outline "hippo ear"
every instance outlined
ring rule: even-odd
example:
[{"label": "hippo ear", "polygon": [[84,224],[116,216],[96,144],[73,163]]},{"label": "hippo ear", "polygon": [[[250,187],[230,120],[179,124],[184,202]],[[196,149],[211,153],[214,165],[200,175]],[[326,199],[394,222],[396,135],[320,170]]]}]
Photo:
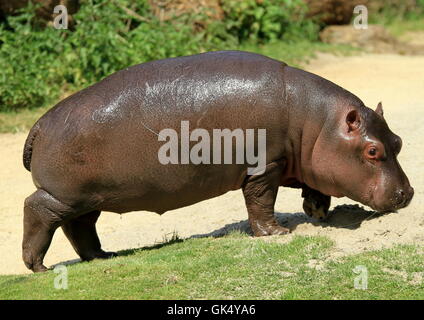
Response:
[{"label": "hippo ear", "polygon": [[357,110],[352,110],[347,114],[346,118],[346,122],[348,126],[348,132],[351,132],[357,130],[360,126],[360,118],[359,114]]},{"label": "hippo ear", "polygon": [[383,119],[384,117],[383,113],[384,115],[382,104],[383,103],[379,102],[375,111],[378,115],[379,114]]}]

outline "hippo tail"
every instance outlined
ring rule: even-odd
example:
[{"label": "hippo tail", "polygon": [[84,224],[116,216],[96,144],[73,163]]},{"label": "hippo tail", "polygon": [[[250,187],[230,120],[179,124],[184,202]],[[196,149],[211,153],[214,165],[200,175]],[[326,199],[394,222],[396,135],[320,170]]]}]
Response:
[{"label": "hippo tail", "polygon": [[39,120],[32,128],[29,133],[24,146],[23,155],[23,163],[25,168],[29,171],[31,171],[31,162],[33,147],[33,143],[36,137],[40,130],[40,125]]}]

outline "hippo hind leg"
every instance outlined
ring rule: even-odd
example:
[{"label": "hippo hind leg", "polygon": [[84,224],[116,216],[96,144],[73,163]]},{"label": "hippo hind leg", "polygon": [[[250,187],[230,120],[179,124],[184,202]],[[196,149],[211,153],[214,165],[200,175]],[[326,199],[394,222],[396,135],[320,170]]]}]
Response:
[{"label": "hippo hind leg", "polygon": [[22,247],[22,255],[25,265],[31,270],[35,272],[42,272],[48,270],[43,264],[44,257],[50,245],[55,230],[67,219],[78,214],[78,211],[67,205],[61,202],[43,189],[39,189],[25,200],[24,211],[24,231]]},{"label": "hippo hind leg", "polygon": [[255,236],[280,235],[289,233],[291,230],[279,225],[274,216],[274,207],[281,178],[283,169],[283,163],[279,162],[274,162],[267,165],[265,172],[261,175],[253,175],[248,177],[243,187],[243,192],[248,212],[250,226]]},{"label": "hippo hind leg", "polygon": [[98,258],[103,259],[117,256],[117,254],[113,252],[106,252],[101,249],[101,245],[97,233],[95,225],[100,214],[100,211],[93,211],[77,217],[68,221],[61,226],[66,236],[81,259],[85,261],[89,261]]}]

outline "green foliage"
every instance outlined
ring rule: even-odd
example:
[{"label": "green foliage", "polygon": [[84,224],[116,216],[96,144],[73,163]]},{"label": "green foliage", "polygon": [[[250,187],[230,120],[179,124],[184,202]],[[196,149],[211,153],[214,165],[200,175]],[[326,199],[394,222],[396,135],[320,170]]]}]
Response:
[{"label": "green foliage", "polygon": [[318,26],[311,20],[303,19],[307,9],[303,1],[299,0],[265,0],[261,1],[255,0],[246,0],[242,1],[232,0],[222,0],[222,7],[227,18],[225,22],[228,32],[234,35],[241,41],[248,39],[260,42],[265,42],[279,39],[288,40],[300,39],[305,40],[316,40],[318,35]]},{"label": "green foliage", "polygon": [[0,64],[2,67],[0,74],[0,110],[4,110],[19,106],[25,107],[33,105],[37,106],[43,103],[47,97],[55,98],[64,80],[57,71],[60,70],[60,62],[58,58],[64,47],[63,34],[57,33],[53,28],[47,28],[44,30],[40,30],[34,27],[31,22],[33,19],[33,10],[30,6],[27,11],[20,15],[15,17],[9,17],[8,22],[9,26],[4,25],[0,25]]},{"label": "green foliage", "polygon": [[[26,108],[44,107],[59,99],[66,92],[73,92],[96,82],[114,72],[129,66],[151,60],[197,53],[210,50],[235,49],[246,47],[258,48],[254,51],[262,51],[262,46],[281,42],[288,51],[281,56],[296,59],[305,56],[299,49],[306,46],[307,57],[313,48],[319,46],[317,41],[319,25],[311,19],[305,19],[306,8],[303,0],[220,0],[224,16],[222,20],[211,19],[207,12],[181,14],[169,20],[161,21],[153,13],[147,0],[113,0],[109,1],[93,0],[82,0],[80,10],[72,17],[74,22],[69,30],[57,30],[51,25],[41,26],[34,17],[35,7],[31,4],[16,16],[9,16],[5,23],[0,24],[0,64],[2,68],[0,75],[0,111],[16,111]],[[382,23],[397,30],[400,21],[409,21],[421,29],[424,12],[424,0],[406,1],[390,0],[390,5],[376,3],[376,11],[370,13],[370,22],[375,23]],[[20,123],[12,126],[21,127]]]},{"label": "green foliage", "polygon": [[422,20],[424,17],[424,0],[402,0],[404,1],[396,0],[374,0],[371,10],[369,18],[371,23],[374,23],[388,25],[392,24],[394,21],[398,21],[407,22],[417,20]]},{"label": "green foliage", "polygon": [[[89,3],[83,6],[75,16],[76,22],[75,31],[70,32],[67,41],[71,48],[68,49],[65,63],[71,67],[66,76],[66,80],[79,86],[97,81],[103,77],[131,65],[146,61],[199,52],[199,44],[202,40],[199,35],[194,35],[188,16],[184,16],[174,19],[172,23],[163,23],[151,14],[145,0],[139,3],[139,7],[135,9],[139,15],[148,21],[138,21],[119,8],[112,1],[107,3],[101,2],[94,4]],[[124,6],[129,5],[129,1],[118,1]]]},{"label": "green foliage", "polygon": [[[6,23],[0,25],[0,64],[3,68],[0,74],[0,111],[9,111],[44,106],[58,99],[64,91],[74,91],[98,81],[111,73],[129,66],[151,60],[198,53],[203,51],[235,48],[247,40],[257,43],[264,43],[280,39],[289,41],[296,38],[313,39],[318,35],[314,22],[302,20],[305,11],[301,0],[273,0],[255,1],[223,0],[223,8],[225,16],[223,21],[207,19],[206,13],[194,14],[183,14],[168,21],[161,21],[152,13],[147,0],[134,1],[126,0],[103,1],[97,0],[84,0],[79,11],[72,17],[74,22],[69,30],[57,30],[50,25],[44,26],[37,24],[34,15],[35,7],[31,4],[18,15],[7,17]],[[199,27],[198,21],[209,21]]]}]

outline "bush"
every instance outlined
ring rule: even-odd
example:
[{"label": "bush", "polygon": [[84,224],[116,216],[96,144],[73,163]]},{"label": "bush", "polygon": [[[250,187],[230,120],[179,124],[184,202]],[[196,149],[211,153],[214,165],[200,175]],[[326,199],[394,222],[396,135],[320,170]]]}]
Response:
[{"label": "bush", "polygon": [[10,17],[8,20],[9,25],[7,30],[5,25],[0,25],[0,64],[2,68],[0,75],[0,110],[8,110],[17,107],[38,106],[45,102],[47,96],[55,98],[64,80],[57,72],[61,65],[59,57],[64,48],[63,34],[58,34],[55,29],[49,28],[42,30],[34,29],[31,23],[33,16],[30,12],[26,12],[16,17]]},{"label": "bush", "polygon": [[373,0],[370,4],[370,21],[373,23],[389,23],[395,20],[416,20],[423,19],[424,13],[424,0]]},{"label": "bush", "polygon": [[239,41],[250,40],[257,42],[266,42],[281,39],[290,41],[295,39],[316,40],[318,36],[318,27],[315,21],[304,19],[307,9],[303,1],[283,0],[246,0],[242,1],[232,0],[224,0],[221,2],[226,18],[226,24],[228,32],[237,37]]},{"label": "bush", "polygon": [[0,77],[0,112],[41,106],[58,99],[63,90],[74,91],[93,83],[116,71],[132,65],[151,60],[198,53],[203,51],[234,48],[244,41],[252,41],[256,43],[264,43],[280,39],[290,41],[297,38],[317,39],[317,26],[311,21],[306,21],[302,18],[306,9],[301,0],[270,0],[256,1],[222,0],[224,15],[223,21],[216,20],[200,26],[195,22],[205,20],[203,15],[186,13],[165,22],[161,21],[152,13],[147,0],[136,1],[124,0],[101,1],[97,0],[81,0],[81,8],[73,17],[74,22],[71,30],[57,30],[51,26],[44,27],[37,24],[34,16],[35,8],[31,4],[17,16],[8,16],[6,23],[0,25],[0,64],[3,68]]}]

